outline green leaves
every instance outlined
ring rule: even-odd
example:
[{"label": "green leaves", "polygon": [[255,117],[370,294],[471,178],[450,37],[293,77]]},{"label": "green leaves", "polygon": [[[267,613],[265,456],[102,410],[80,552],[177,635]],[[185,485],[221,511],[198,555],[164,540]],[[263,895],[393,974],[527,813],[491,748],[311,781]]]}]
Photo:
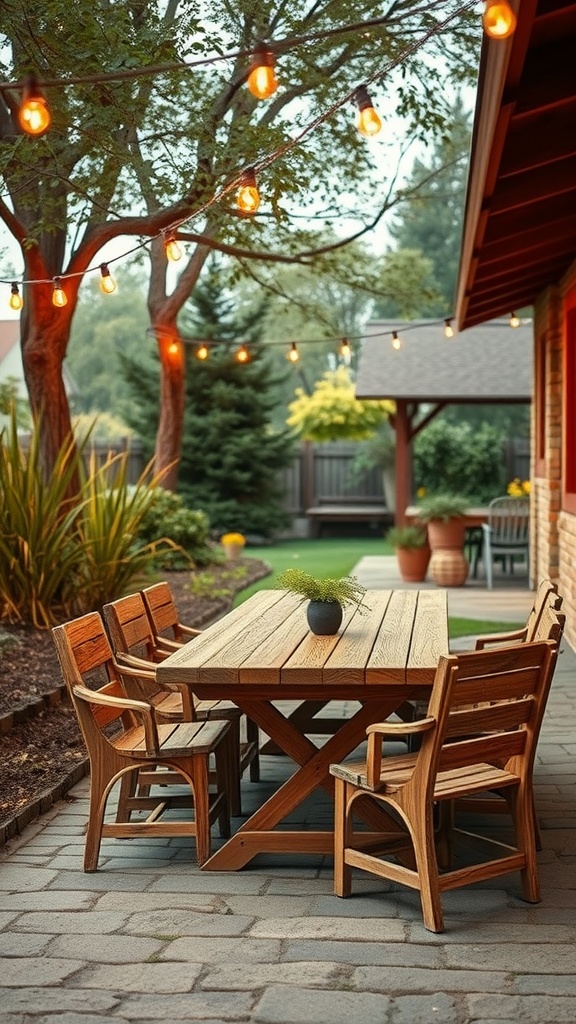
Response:
[{"label": "green leaves", "polygon": [[317,578],[308,573],[296,568],[289,568],[279,575],[276,582],[279,588],[288,590],[312,601],[331,602],[335,601],[343,605],[348,604],[354,604],[361,605],[366,589],[358,581],[356,577],[346,576],[338,578]]},{"label": "green leaves", "polygon": [[[120,595],[150,566],[156,556],[159,543],[143,542],[138,536],[140,524],[153,497],[148,470],[132,488],[127,485],[127,454],[111,456],[98,468],[92,455],[84,469],[83,448],[69,438],[59,451],[53,470],[43,479],[37,431],[33,432],[26,448],[20,445],[13,413],[10,430],[0,434],[0,619],[32,623],[36,628],[48,628],[59,618],[91,610]],[[73,482],[79,475],[82,481],[79,492],[71,496]]]}]

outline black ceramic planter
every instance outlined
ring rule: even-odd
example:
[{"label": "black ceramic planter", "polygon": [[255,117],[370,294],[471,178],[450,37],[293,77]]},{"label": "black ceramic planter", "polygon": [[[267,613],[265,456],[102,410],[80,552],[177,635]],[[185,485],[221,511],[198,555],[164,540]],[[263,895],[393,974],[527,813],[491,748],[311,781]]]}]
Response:
[{"label": "black ceramic planter", "polygon": [[332,635],[336,634],[342,621],[343,613],[342,606],[336,601],[331,602],[327,601],[310,601],[307,607],[307,618],[310,629],[317,635]]}]

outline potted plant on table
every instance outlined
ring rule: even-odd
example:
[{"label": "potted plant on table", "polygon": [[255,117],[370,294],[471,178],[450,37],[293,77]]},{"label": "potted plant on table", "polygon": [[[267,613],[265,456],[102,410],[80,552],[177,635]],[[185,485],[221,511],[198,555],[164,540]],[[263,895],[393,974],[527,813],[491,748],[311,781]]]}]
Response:
[{"label": "potted plant on table", "polygon": [[426,527],[417,523],[393,527],[387,532],[386,539],[395,549],[399,569],[402,579],[406,582],[420,582],[425,579],[431,554]]},{"label": "potted plant on table", "polygon": [[439,586],[460,586],[466,581],[468,574],[468,563],[464,553],[464,545],[466,522],[464,515],[469,503],[467,499],[458,495],[446,493],[425,498],[418,508],[418,518],[420,522],[427,525],[428,539],[432,553],[430,568],[432,577]]},{"label": "potted plant on table", "polygon": [[311,631],[318,635],[334,635],[338,630],[342,620],[344,604],[354,604],[360,608],[366,590],[355,577],[347,576],[336,578],[318,578],[299,569],[291,568],[278,575],[277,582],[279,587],[301,596],[302,600],[307,599],[309,603],[307,607],[307,618]]}]

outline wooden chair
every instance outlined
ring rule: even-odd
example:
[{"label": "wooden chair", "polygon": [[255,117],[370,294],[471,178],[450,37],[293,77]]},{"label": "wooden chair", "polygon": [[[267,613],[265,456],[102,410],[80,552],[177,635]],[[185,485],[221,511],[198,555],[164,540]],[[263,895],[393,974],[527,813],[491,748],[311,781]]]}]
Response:
[{"label": "wooden chair", "polygon": [[524,498],[502,497],[489,502],[488,522],[482,525],[484,540],[482,554],[488,588],[493,589],[493,563],[495,559],[509,560],[510,570],[513,573],[514,559],[517,555],[524,555],[528,561],[529,541],[529,500]]},{"label": "wooden chair", "polygon": [[[427,717],[407,727],[405,723],[378,723],[367,728],[368,746],[366,762],[332,765],[330,770],[336,781],[335,806],[335,894],[346,897],[351,892],[351,868],[355,867],[419,890],[425,928],[437,932],[443,930],[441,892],[520,869],[524,899],[537,903],[540,898],[536,859],[532,774],[537,741],[558,652],[557,642],[545,641],[442,657],[438,665]],[[516,835],[515,845],[502,844],[487,834],[477,834],[474,838],[500,850],[500,857],[440,872],[435,848],[434,805],[487,790],[505,792]],[[376,852],[382,836],[353,831],[353,817],[356,801],[369,799],[397,814],[409,847],[408,855],[398,854],[399,862],[392,862]],[[417,753],[382,759],[382,737],[393,737],[409,728],[422,734],[422,746]]]},{"label": "wooden chair", "polygon": [[[141,593],[157,651],[173,652],[199,635],[203,632],[180,622],[178,610],[168,583],[163,581],[143,589]],[[258,782],[260,778],[259,747],[259,732],[257,724],[246,717],[244,721],[245,741],[240,741],[240,757],[241,775],[248,768],[251,782]],[[211,702],[203,701],[199,706],[207,708]]]},{"label": "wooden chair", "polygon": [[[84,857],[84,871],[96,871],[102,837],[131,838],[138,836],[195,836],[198,864],[207,861],[211,851],[210,825],[218,818],[222,837],[231,835],[227,793],[230,755],[229,724],[224,722],[190,722],[183,724],[162,724],[150,702],[128,698],[124,684],[122,669],[115,661],[100,615],[95,612],[54,628],[52,632],[64,678],[74,706],[90,759],[90,805]],[[159,820],[164,811],[175,806],[191,806],[189,797],[158,797],[135,795],[136,778],[142,771],[167,767],[171,782],[175,772],[190,788],[193,796],[194,820]],[[107,800],[116,782],[121,782],[117,819],[112,823],[104,823]],[[209,790],[209,756],[214,754],[217,782],[216,793]],[[85,685],[95,673],[108,680],[95,689]],[[132,814],[140,810],[152,811],[144,820],[131,820]],[[165,774],[154,770],[152,781],[162,784]]]},{"label": "wooden chair", "polygon": [[195,698],[190,688],[183,684],[180,693],[176,695],[158,684],[155,675],[155,665],[167,657],[169,652],[157,646],[141,593],[136,593],[107,604],[103,607],[103,614],[118,664],[134,669],[134,675],[125,682],[131,696],[145,700],[154,705],[158,714],[168,721],[204,721],[209,720],[230,722],[233,754],[230,766],[229,793],[231,815],[238,817],[241,813],[241,787],[242,753],[240,741],[240,709],[230,701],[200,701]]},{"label": "wooden chair", "polygon": [[498,643],[507,644],[515,642],[522,642],[550,638],[541,634],[539,628],[544,610],[548,604],[554,610],[559,611],[562,605],[562,599],[558,593],[556,584],[549,579],[543,579],[538,586],[532,608],[528,616],[525,626],[518,630],[497,634],[486,634],[477,638],[475,646],[476,651]]}]

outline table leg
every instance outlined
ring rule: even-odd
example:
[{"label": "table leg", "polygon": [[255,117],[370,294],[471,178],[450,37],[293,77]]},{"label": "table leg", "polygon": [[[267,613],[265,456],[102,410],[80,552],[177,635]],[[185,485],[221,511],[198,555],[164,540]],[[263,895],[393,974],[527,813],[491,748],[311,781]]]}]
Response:
[{"label": "table leg", "polygon": [[[367,702],[319,749],[307,737],[302,735],[293,723],[270,702],[236,699],[243,712],[258,724],[284,752],[300,766],[290,778],[277,790],[203,866],[203,870],[238,870],[260,852],[298,852],[333,853],[333,831],[272,831],[320,785],[332,795],[334,790],[333,780],[329,773],[329,765],[340,761],[347,756],[364,740],[367,725],[377,720],[385,720],[394,710],[399,701],[398,695]],[[371,806],[364,818],[371,827],[381,829],[384,822],[387,830],[397,831],[388,816]]]}]

